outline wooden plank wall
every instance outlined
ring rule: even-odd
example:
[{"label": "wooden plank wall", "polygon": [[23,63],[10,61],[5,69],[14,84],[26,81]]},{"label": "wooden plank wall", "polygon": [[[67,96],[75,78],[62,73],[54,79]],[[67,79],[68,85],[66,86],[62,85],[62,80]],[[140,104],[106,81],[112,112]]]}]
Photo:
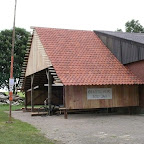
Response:
[{"label": "wooden plank wall", "polygon": [[[44,101],[47,97],[47,92],[42,90],[35,90],[33,91],[34,101],[34,105],[43,105],[44,103]],[[31,92],[29,92],[31,91],[27,92],[27,105],[31,105]]]},{"label": "wooden plank wall", "polygon": [[29,55],[27,67],[25,76],[28,76],[44,69],[50,66],[52,66],[51,62],[47,54],[46,53],[44,48],[41,42],[37,33],[36,32],[35,30],[34,33],[34,34],[31,47],[30,53]]},{"label": "wooden plank wall", "polygon": [[[96,108],[100,108],[117,107],[136,106],[139,106],[139,99],[138,86],[136,85],[123,85],[115,86],[117,85],[114,85],[110,86],[66,86],[65,89],[65,96],[66,108],[71,109],[83,109]],[[87,88],[112,88],[112,99],[104,100],[87,100]]]},{"label": "wooden plank wall", "polygon": [[139,99],[141,108],[142,107],[144,107],[144,85],[142,85],[139,87],[140,98]]},{"label": "wooden plank wall", "polygon": [[[126,65],[127,68],[140,79],[144,81],[144,60],[140,61],[132,63]],[[140,105],[142,107],[144,107],[144,85],[140,85],[139,88],[139,95],[140,93],[139,97]]]},{"label": "wooden plank wall", "polygon": [[144,45],[142,44],[141,44],[127,40],[119,38],[105,34],[100,33],[96,32],[96,33],[103,42],[108,48],[117,58],[122,64],[127,64],[133,62],[139,61],[140,60],[144,60]]},{"label": "wooden plank wall", "polygon": [[[34,105],[44,105],[44,101],[48,98],[48,94],[47,89],[37,89],[33,91],[34,101]],[[57,105],[62,105],[63,103],[63,87],[52,87],[52,104]],[[26,102],[27,100],[27,105],[31,105],[31,91],[25,93],[27,93],[27,98]]]}]

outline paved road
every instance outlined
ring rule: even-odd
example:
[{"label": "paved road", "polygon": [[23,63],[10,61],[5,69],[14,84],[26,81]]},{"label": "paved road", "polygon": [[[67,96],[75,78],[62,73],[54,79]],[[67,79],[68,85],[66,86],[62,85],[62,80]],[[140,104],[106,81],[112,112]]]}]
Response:
[{"label": "paved road", "polygon": [[50,139],[55,140],[59,143],[68,144],[144,144],[144,115],[109,115],[87,114],[72,114],[68,115],[69,119],[64,119],[63,116],[64,115],[56,116],[39,117],[41,116],[33,117],[31,117],[29,112],[13,112],[12,114],[14,118],[27,122],[33,125],[39,129],[40,129],[43,134]]}]

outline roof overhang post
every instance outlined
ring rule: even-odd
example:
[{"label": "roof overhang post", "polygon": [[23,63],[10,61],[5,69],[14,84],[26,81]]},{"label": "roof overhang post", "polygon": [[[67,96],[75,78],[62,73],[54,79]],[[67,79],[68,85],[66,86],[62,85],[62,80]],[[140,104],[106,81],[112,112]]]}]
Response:
[{"label": "roof overhang post", "polygon": [[52,92],[52,77],[49,71],[48,70],[47,68],[46,70],[46,74],[48,82],[48,103],[49,111],[49,115],[51,115],[52,110],[51,106]]},{"label": "roof overhang post", "polygon": [[33,86],[34,74],[32,74],[31,77],[31,112],[35,111],[34,110],[34,103],[33,90]]},{"label": "roof overhang post", "polygon": [[27,111],[27,91],[25,89],[25,104],[24,102],[25,107],[25,111]]}]

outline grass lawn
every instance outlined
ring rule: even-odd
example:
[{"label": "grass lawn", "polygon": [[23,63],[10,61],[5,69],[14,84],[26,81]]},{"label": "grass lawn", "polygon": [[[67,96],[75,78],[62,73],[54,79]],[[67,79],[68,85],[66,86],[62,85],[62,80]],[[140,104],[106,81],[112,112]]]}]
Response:
[{"label": "grass lawn", "polygon": [[[8,122],[8,114],[3,111],[9,111],[9,106],[0,105],[0,144],[54,144],[51,142],[41,134],[40,135],[40,131],[36,129],[36,128],[29,124],[24,122],[22,122],[18,120],[12,119],[13,123],[11,124],[6,123],[7,120]],[[18,109],[22,106],[12,106],[12,110]]]},{"label": "grass lawn", "polygon": [[[18,92],[17,95],[21,97],[25,97],[25,94],[22,92]],[[6,95],[9,95],[9,92],[5,92]]]}]

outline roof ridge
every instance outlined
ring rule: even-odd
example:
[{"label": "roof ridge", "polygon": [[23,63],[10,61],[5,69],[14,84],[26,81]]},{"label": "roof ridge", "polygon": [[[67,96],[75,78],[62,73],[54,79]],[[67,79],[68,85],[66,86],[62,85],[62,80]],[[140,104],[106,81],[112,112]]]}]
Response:
[{"label": "roof ridge", "polygon": [[62,28],[56,28],[46,27],[32,26],[31,25],[31,29],[35,29],[40,28],[41,29],[45,29],[58,30],[62,30],[75,31],[81,31],[92,32],[94,30],[82,30],[76,29]]}]

